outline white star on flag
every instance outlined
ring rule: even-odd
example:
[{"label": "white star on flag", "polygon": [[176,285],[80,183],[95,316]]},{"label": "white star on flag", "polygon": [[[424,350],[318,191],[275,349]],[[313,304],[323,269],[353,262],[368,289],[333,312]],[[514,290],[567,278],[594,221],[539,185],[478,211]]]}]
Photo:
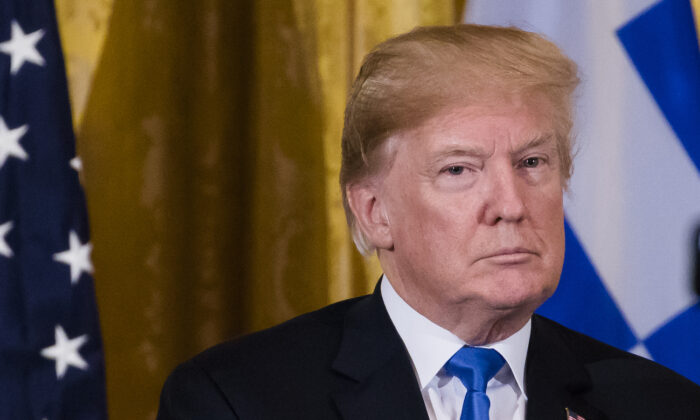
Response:
[{"label": "white star on flag", "polygon": [[9,246],[5,238],[8,232],[12,229],[13,225],[14,224],[10,221],[7,222],[0,225],[0,255],[4,256],[8,258],[12,257],[13,255],[12,249]]},{"label": "white star on flag", "polygon": [[76,231],[70,231],[69,238],[69,249],[65,251],[54,254],[54,260],[60,262],[70,265],[71,277],[71,284],[76,284],[78,281],[82,272],[93,273],[93,268],[90,257],[92,249],[92,244],[88,242],[82,245]]},{"label": "white star on flag", "polygon": [[78,156],[75,157],[69,161],[70,166],[76,171],[79,172],[82,170],[83,166],[82,159]]},{"label": "white star on flag", "polygon": [[28,156],[26,152],[19,143],[19,141],[23,135],[27,132],[29,126],[25,125],[9,130],[2,116],[0,116],[0,169],[2,167],[9,156],[13,156],[22,160],[26,160]]},{"label": "white star on flag", "polygon": [[43,58],[36,49],[36,45],[44,34],[44,30],[40,29],[26,35],[16,20],[12,20],[11,35],[10,40],[0,43],[0,51],[10,55],[11,57],[11,73],[16,74],[26,61],[42,66],[46,63]]},{"label": "white star on flag", "polygon": [[41,349],[41,355],[46,358],[55,360],[56,366],[56,373],[58,380],[63,377],[68,367],[71,366],[84,370],[88,368],[88,364],[81,356],[78,349],[87,342],[88,336],[84,335],[71,339],[68,338],[61,325],[56,325],[55,330],[55,345]]}]

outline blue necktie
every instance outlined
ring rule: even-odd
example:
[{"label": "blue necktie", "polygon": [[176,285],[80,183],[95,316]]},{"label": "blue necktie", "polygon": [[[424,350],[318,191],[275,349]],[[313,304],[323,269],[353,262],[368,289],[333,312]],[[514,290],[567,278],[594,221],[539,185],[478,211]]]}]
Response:
[{"label": "blue necktie", "polygon": [[487,383],[501,368],[505,362],[503,358],[497,351],[490,349],[464,346],[452,356],[445,366],[446,372],[450,375],[459,378],[467,390],[462,409],[460,420],[488,420],[490,403],[486,390]]}]

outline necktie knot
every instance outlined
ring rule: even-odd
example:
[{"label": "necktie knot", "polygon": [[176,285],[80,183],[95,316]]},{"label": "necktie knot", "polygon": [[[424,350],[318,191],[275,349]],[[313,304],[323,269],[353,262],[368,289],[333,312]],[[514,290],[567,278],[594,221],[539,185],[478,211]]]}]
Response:
[{"label": "necktie knot", "polygon": [[467,389],[467,393],[462,407],[461,420],[488,420],[490,403],[486,393],[486,387],[489,380],[501,369],[505,362],[502,356],[496,351],[492,349],[481,348],[464,346],[452,356],[445,365],[445,369],[448,374],[459,378]]},{"label": "necktie knot", "polygon": [[445,366],[447,373],[460,379],[467,389],[485,392],[487,383],[501,368],[505,362],[503,358],[496,350],[483,348],[464,346],[452,356]]}]

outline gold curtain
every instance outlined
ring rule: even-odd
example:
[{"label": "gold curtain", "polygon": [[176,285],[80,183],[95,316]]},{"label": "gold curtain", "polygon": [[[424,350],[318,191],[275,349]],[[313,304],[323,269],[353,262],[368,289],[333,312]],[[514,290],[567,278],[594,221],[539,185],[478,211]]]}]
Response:
[{"label": "gold curtain", "polygon": [[363,55],[380,40],[422,24],[451,24],[461,13],[460,0],[200,0],[196,1],[56,0],[67,62],[76,129],[91,222],[96,285],[106,359],[109,412],[112,419],[154,419],[162,381],[177,363],[226,338],[263,328],[338,300],[370,292],[380,272],[376,262],[362,259],[353,248],[346,226],[337,182],[343,109],[348,88]]},{"label": "gold curtain", "polygon": [[700,34],[700,0],[690,0],[693,12],[696,28],[697,35],[698,34]]}]

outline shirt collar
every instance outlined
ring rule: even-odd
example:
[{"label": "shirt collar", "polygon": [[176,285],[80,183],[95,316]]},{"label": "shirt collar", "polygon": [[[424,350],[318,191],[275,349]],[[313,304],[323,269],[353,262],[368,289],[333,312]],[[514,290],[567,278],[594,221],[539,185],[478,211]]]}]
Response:
[{"label": "shirt collar", "polygon": [[498,351],[506,361],[512,372],[518,386],[525,397],[525,384],[524,379],[526,358],[531,332],[531,320],[529,319],[525,325],[519,330],[510,336],[503,340],[483,346],[487,348],[491,348]]},{"label": "shirt collar", "polygon": [[[401,298],[395,290],[385,274],[381,282],[381,295],[388,313],[393,323],[404,343],[412,361],[421,389],[426,386],[452,356],[466,343],[454,334],[434,323],[416,311]],[[524,394],[524,379],[525,363],[531,330],[531,322],[529,319],[525,326],[509,337],[501,341],[482,346],[497,350],[506,361],[522,393]]]}]

